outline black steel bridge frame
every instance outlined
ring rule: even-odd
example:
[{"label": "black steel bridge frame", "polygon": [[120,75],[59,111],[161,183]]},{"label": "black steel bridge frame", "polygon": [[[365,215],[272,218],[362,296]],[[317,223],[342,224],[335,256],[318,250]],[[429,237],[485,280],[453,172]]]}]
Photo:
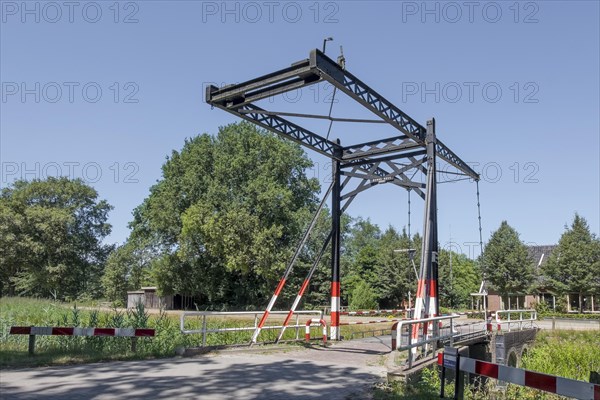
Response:
[{"label": "black steel bridge frame", "polygon": [[[212,106],[222,109],[236,116],[298,143],[331,159],[333,172],[332,197],[331,261],[332,281],[331,340],[339,340],[340,274],[340,216],[357,194],[379,184],[390,183],[418,194],[425,202],[425,211],[422,250],[417,301],[422,301],[422,307],[416,307],[414,318],[439,315],[438,293],[437,232],[436,159],[440,159],[457,169],[459,173],[478,181],[480,176],[436,137],[435,121],[431,118],[424,127],[358,78],[319,50],[315,49],[310,52],[309,58],[292,64],[291,66],[245,82],[220,88],[212,85],[206,88],[206,102]],[[348,122],[376,122],[390,125],[398,131],[398,135],[372,141],[345,146],[338,140],[333,141],[283,118],[289,116],[334,119],[330,117],[270,111],[258,107],[255,102],[322,82],[328,82],[377,116],[375,120],[339,119]],[[357,178],[359,183],[354,189],[341,193],[350,178]],[[411,169],[422,173],[426,176],[425,183],[413,180],[415,174],[409,177]],[[341,176],[347,177],[342,184]]]}]

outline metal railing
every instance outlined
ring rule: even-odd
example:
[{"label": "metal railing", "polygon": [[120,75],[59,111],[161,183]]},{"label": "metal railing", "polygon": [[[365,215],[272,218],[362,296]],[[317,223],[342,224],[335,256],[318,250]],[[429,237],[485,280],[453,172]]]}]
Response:
[{"label": "metal railing", "polygon": [[[433,347],[432,356],[435,357],[435,348],[438,341],[449,339],[452,345],[455,334],[454,325],[454,319],[459,318],[459,315],[449,315],[447,316],[433,317],[414,320],[405,320],[399,321],[395,331],[396,337],[392,350],[408,350],[408,369],[412,368],[413,362],[416,355],[416,348],[433,342]],[[438,323],[449,320],[449,325],[440,327],[433,327],[432,332],[432,337],[425,334],[421,334],[419,339],[413,342],[412,334],[412,330],[415,325],[417,329],[422,325],[433,323]],[[407,343],[402,345],[402,332],[405,325],[407,329]],[[447,334],[442,332],[449,329]]]},{"label": "metal railing", "polygon": [[[258,328],[259,319],[264,313],[264,311],[222,312],[209,311],[198,311],[194,312],[182,312],[180,316],[180,329],[183,334],[202,334],[202,347],[206,347],[206,335],[212,333],[250,331],[254,331]],[[244,317],[253,316],[253,325],[245,327],[233,327],[211,328],[207,327],[207,317],[233,317],[240,316]],[[295,328],[296,332],[296,340],[299,340],[300,329],[304,329],[305,325],[300,323],[299,319],[301,315],[311,315],[316,316],[321,320],[323,316],[323,312],[318,310],[303,310],[294,312],[296,318],[295,325],[288,325],[287,328]],[[202,319],[200,329],[185,329],[186,317],[196,317]],[[286,316],[290,311],[272,311],[268,316]],[[263,330],[276,329],[281,329],[283,325],[274,325],[268,326],[266,325],[262,327]]]},{"label": "metal railing", "polygon": [[[496,311],[495,320],[497,324],[499,330],[502,330],[502,326],[506,325],[509,333],[511,330],[511,326],[518,325],[518,330],[523,330],[523,324],[529,324],[530,329],[534,327],[534,321],[537,321],[537,312],[533,309],[523,309],[521,310],[500,310]],[[511,319],[511,315],[516,315],[514,314],[518,314],[518,319]],[[523,314],[529,314],[529,318],[525,319],[523,318]],[[506,320],[500,317],[506,313]]]}]

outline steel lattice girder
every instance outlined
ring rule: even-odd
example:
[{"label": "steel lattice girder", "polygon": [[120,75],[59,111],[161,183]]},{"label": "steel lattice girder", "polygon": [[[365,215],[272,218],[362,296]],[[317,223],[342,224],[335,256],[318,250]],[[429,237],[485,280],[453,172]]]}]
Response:
[{"label": "steel lattice girder", "polygon": [[[206,102],[227,111],[241,118],[252,122],[266,129],[293,140],[328,157],[342,161],[362,159],[368,160],[370,156],[397,153],[399,158],[403,158],[403,151],[420,147],[425,148],[425,128],[359,79],[344,69],[316,48],[310,52],[309,58],[293,64],[289,67],[242,83],[221,88],[210,86],[206,89]],[[401,136],[344,147],[302,127],[276,115],[261,113],[266,111],[252,104],[253,102],[323,81],[327,81],[372,112],[390,125],[402,132]],[[439,157],[474,179],[479,181],[479,175],[446,146],[437,139],[436,152]]]}]

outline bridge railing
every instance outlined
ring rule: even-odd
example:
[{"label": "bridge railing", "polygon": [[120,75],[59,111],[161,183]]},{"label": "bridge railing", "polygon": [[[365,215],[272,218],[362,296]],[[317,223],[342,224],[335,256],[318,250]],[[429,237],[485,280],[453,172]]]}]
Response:
[{"label": "bridge railing", "polygon": [[[258,326],[259,320],[265,311],[242,311],[238,312],[234,311],[230,312],[206,311],[196,311],[194,312],[182,312],[180,316],[180,329],[183,334],[202,334],[202,347],[206,347],[206,340],[207,334],[214,333],[232,332],[255,331]],[[253,324],[249,326],[235,327],[209,327],[206,319],[211,317],[238,317],[245,318],[249,320],[253,320]],[[306,326],[300,323],[300,316],[314,316],[319,319],[323,319],[323,312],[318,310],[299,310],[294,312],[296,319],[294,325],[287,325],[287,328],[295,328],[296,334],[296,340],[302,340],[299,338],[300,330]],[[186,329],[186,318],[194,317],[202,319],[200,329]],[[271,311],[268,317],[275,316],[279,316],[284,317],[288,315],[289,311]],[[283,325],[279,324],[277,325],[266,325],[261,328],[264,330],[282,329]]]},{"label": "bridge railing", "polygon": [[[533,328],[534,321],[537,321],[537,312],[533,309],[518,309],[514,310],[502,310],[496,311],[495,318],[497,324],[498,330],[502,330],[505,325],[509,333],[511,331],[511,327],[518,326],[518,330],[522,330],[524,326],[525,327]],[[528,318],[524,318],[524,315],[528,315]]]},{"label": "bridge railing", "polygon": [[[407,363],[408,369],[411,369],[416,355],[416,348],[433,343],[434,348],[438,341],[449,339],[452,345],[455,334],[454,319],[459,318],[459,315],[446,315],[448,316],[431,317],[422,319],[408,320],[403,320],[396,323],[392,328],[392,350],[400,350],[398,351],[408,350],[408,358]],[[436,324],[443,324],[443,321],[449,321],[449,325],[445,326],[433,327],[431,337],[426,332],[420,333],[417,340],[413,342],[412,333],[413,327],[424,330],[425,326],[431,323]],[[402,333],[405,326],[407,329],[407,344],[402,344]],[[435,347],[432,352],[435,357]]]}]

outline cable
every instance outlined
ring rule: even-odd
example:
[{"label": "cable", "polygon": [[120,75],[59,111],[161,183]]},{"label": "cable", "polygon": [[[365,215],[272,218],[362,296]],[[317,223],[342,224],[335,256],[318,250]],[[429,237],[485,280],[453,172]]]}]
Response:
[{"label": "cable", "polygon": [[481,254],[483,253],[483,249],[482,230],[481,218],[480,203],[480,195],[479,184],[479,180],[476,181],[477,195],[477,199],[478,219],[479,226],[480,250]]}]

